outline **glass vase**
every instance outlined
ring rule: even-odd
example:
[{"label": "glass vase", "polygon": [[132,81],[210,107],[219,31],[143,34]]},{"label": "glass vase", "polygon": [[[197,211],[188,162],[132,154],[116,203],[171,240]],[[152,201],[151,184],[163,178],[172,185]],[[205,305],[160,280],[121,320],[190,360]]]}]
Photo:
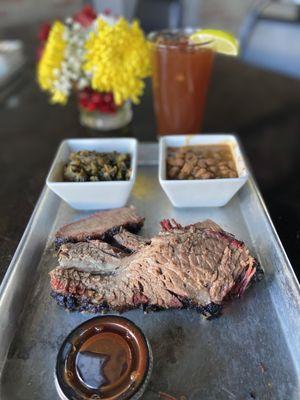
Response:
[{"label": "glass vase", "polygon": [[130,102],[125,102],[122,106],[118,107],[116,111],[111,113],[96,111],[90,111],[84,108],[79,105],[79,112],[80,122],[83,126],[94,129],[101,130],[113,130],[118,129],[127,125],[132,119],[132,108]]}]

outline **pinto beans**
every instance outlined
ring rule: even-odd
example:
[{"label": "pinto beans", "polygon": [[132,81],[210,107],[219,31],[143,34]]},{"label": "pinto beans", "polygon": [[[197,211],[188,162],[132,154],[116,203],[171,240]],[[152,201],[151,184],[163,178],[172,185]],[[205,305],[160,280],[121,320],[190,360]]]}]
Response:
[{"label": "pinto beans", "polygon": [[205,145],[185,146],[178,148],[168,148],[167,163],[167,178],[175,180],[178,179],[180,180],[185,179],[205,179],[228,178],[234,178],[238,176],[234,160],[229,145]]}]

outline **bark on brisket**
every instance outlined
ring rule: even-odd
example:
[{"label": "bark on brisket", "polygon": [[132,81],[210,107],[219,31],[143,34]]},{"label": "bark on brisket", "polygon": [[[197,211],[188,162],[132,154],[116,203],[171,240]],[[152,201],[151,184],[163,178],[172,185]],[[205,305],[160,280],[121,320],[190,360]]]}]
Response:
[{"label": "bark on brisket", "polygon": [[55,236],[55,242],[56,246],[69,242],[76,242],[85,241],[93,239],[98,239],[106,241],[119,231],[122,226],[129,231],[134,233],[138,232],[143,225],[144,219],[137,215],[134,207],[124,207],[117,209],[98,212],[88,217],[64,226],[58,230]]},{"label": "bark on brisket", "polygon": [[[105,302],[98,304],[93,304],[90,298],[82,296],[77,296],[69,294],[65,295],[52,291],[50,294],[53,299],[55,300],[58,305],[63,307],[69,311],[73,311],[86,312],[96,314],[100,313],[104,314],[108,312],[116,311],[120,313],[125,312],[130,310],[130,308],[112,308]],[[193,309],[203,315],[208,319],[212,319],[217,317],[221,314],[223,306],[215,303],[210,303],[205,306],[198,306],[194,304],[187,301],[183,303],[182,309]],[[132,309],[141,308],[145,312],[163,311],[166,309],[155,305],[150,305],[146,303],[142,303],[138,306],[132,306]]]},{"label": "bark on brisket", "polygon": [[79,271],[73,268],[65,269],[58,267],[51,272],[51,284],[53,291],[67,299],[71,295],[74,302],[79,304],[78,308],[82,307],[81,298],[91,306],[102,307],[105,303],[110,309],[123,310],[140,307],[149,308],[186,308],[186,305],[205,310],[211,304],[221,305],[230,294],[239,295],[246,289],[258,269],[257,261],[252,257],[243,242],[238,241],[234,236],[225,232],[217,225],[209,221],[188,226],[184,228],[175,222],[164,220],[162,224],[164,231],[152,239],[150,244],[143,247],[135,253],[122,259],[122,267],[115,270],[114,275],[96,275],[89,272]]}]

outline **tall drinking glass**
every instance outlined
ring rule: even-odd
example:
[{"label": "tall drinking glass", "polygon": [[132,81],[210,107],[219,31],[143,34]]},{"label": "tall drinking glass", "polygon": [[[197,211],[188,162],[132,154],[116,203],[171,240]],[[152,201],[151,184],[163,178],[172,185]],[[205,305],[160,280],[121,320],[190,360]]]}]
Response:
[{"label": "tall drinking glass", "polygon": [[182,30],[165,30],[158,32],[152,32],[149,36],[151,47],[153,71],[152,84],[154,103],[158,132],[160,135],[173,134],[183,134],[196,133],[201,130],[203,119],[206,97],[211,74],[214,56],[214,51],[206,44],[198,44],[189,42],[189,38],[193,30],[184,29]]}]

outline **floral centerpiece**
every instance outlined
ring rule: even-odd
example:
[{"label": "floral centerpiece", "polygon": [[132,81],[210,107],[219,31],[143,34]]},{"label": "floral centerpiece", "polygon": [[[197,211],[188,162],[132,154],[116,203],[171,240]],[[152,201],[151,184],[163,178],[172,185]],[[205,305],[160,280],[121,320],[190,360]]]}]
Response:
[{"label": "floral centerpiece", "polygon": [[132,117],[131,102],[138,103],[144,89],[144,79],[150,75],[150,62],[149,45],[137,21],[130,23],[123,18],[115,18],[105,14],[97,16],[91,7],[86,6],[83,10],[72,18],[67,18],[65,22],[55,21],[50,28],[46,25],[44,28],[45,34],[41,34],[43,46],[39,49],[40,57],[37,68],[37,78],[40,88],[49,93],[51,103],[66,104],[72,92],[76,93],[81,114],[81,122],[86,125],[101,129],[108,129],[117,128],[128,123]]}]

